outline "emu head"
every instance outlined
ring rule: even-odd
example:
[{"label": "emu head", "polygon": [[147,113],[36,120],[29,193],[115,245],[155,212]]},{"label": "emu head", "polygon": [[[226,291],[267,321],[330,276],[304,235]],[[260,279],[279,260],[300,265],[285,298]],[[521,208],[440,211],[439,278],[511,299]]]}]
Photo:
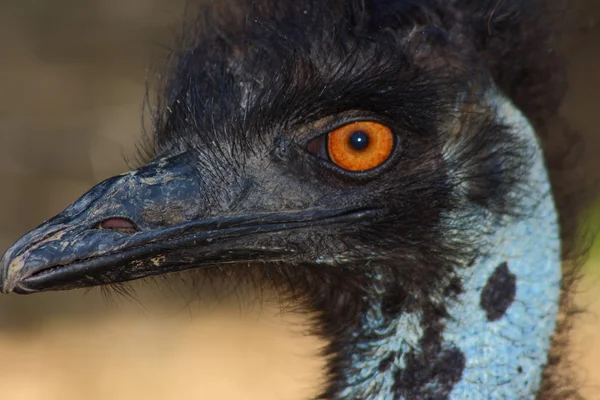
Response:
[{"label": "emu head", "polygon": [[[552,61],[545,36],[525,32],[539,27],[536,1],[485,1],[473,6],[470,1],[368,1],[338,0],[323,2],[238,1],[233,7],[203,11],[175,52],[157,104],[149,163],[98,184],[63,212],[15,242],[0,261],[0,283],[4,292],[30,293],[117,283],[190,269],[231,270],[267,281],[315,315],[316,332],[330,340],[330,379],[322,398],[348,399],[477,398],[532,398],[538,393],[558,310],[561,256],[556,213],[540,147],[532,123],[543,128],[542,112],[552,108],[552,97],[538,88],[543,61]],[[508,66],[505,57],[539,54],[534,63]]]}]

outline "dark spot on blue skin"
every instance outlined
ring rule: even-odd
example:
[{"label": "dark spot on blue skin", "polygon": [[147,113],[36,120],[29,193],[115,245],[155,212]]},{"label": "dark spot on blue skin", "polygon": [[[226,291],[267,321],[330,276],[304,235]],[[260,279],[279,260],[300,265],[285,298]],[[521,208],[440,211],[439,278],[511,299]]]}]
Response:
[{"label": "dark spot on blue skin", "polygon": [[394,361],[397,356],[396,352],[392,352],[380,362],[378,369],[380,373],[382,373],[388,370]]},{"label": "dark spot on blue skin", "polygon": [[461,378],[466,365],[466,356],[457,348],[452,346],[443,349],[433,357],[425,357],[417,352],[411,352],[405,355],[406,368],[399,370],[395,377],[394,389],[393,390],[395,399],[401,398],[412,399],[448,399],[452,390],[456,384]]},{"label": "dark spot on blue skin", "polygon": [[480,306],[486,313],[487,320],[491,322],[496,321],[502,318],[515,299],[516,291],[516,276],[510,271],[506,262],[502,262],[494,271],[490,276],[481,293]]},{"label": "dark spot on blue skin", "polygon": [[462,281],[461,279],[457,277],[452,277],[454,278],[451,278],[448,284],[444,289],[443,293],[444,297],[451,299],[456,299],[463,292]]},{"label": "dark spot on blue skin", "polygon": [[367,134],[366,133],[361,131],[357,131],[352,134],[349,138],[349,143],[352,148],[358,151],[360,151],[364,150],[368,147],[369,143],[369,139]]},{"label": "dark spot on blue skin", "polygon": [[[421,325],[424,329],[423,335],[417,347],[401,355],[405,367],[395,370],[392,394],[394,399],[433,399],[440,400],[449,399],[450,394],[455,386],[461,379],[466,366],[466,355],[452,343],[444,343],[442,336],[445,327],[443,319],[447,314],[445,308],[426,307],[421,317]],[[462,292],[462,283],[459,279],[453,281],[450,285],[449,292]]]},{"label": "dark spot on blue skin", "polygon": [[517,371],[519,374],[523,373],[523,369],[520,365],[517,369]]}]

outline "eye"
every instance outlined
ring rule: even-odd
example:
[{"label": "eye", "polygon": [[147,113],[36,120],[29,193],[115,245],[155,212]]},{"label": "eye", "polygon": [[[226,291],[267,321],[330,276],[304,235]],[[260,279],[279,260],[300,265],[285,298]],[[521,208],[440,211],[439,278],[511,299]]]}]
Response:
[{"label": "eye", "polygon": [[394,136],[390,128],[380,123],[369,121],[358,121],[343,126],[310,141],[307,148],[309,152],[332,162],[344,170],[355,172],[366,171],[377,167],[385,162],[392,154],[394,147]]}]

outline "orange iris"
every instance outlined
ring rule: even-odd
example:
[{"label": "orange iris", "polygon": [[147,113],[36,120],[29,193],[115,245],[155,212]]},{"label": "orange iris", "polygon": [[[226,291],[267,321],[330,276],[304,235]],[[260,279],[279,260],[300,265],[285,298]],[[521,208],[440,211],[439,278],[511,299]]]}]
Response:
[{"label": "orange iris", "polygon": [[375,168],[387,160],[393,151],[394,143],[394,136],[390,129],[386,126],[376,122],[368,121],[358,121],[341,127],[330,132],[327,143],[329,156],[332,162],[340,167],[349,171],[363,171]]}]

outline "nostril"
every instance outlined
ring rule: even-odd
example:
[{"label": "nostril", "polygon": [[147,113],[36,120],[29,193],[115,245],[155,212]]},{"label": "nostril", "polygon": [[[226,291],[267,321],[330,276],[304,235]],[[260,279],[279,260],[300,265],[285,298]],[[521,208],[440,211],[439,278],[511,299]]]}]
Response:
[{"label": "nostril", "polygon": [[127,234],[132,234],[140,231],[140,229],[131,221],[125,218],[116,217],[112,217],[104,220],[98,225],[97,229],[106,229],[115,230]]}]

